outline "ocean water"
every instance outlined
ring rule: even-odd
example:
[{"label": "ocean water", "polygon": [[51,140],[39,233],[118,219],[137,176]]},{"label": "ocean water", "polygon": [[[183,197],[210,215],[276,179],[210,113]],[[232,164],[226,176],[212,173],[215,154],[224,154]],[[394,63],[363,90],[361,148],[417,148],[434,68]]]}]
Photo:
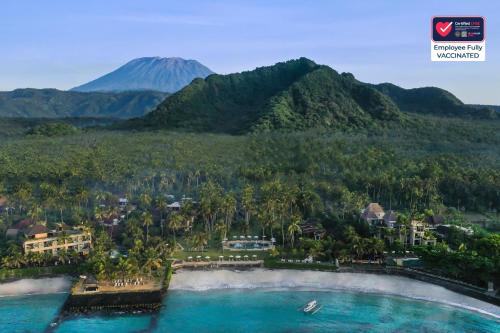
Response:
[{"label": "ocean water", "polygon": [[[278,290],[256,288],[258,289],[225,289],[200,291],[172,290],[165,297],[163,309],[157,314],[121,314],[101,316],[79,316],[67,319],[56,327],[50,328],[50,324],[57,314],[65,299],[66,294],[37,295],[0,297],[0,332],[66,332],[70,333],[87,332],[112,332],[116,333],[137,332],[283,332],[480,332],[500,332],[500,320],[494,317],[444,304],[395,296],[370,294],[347,291],[311,291],[286,289]],[[316,299],[324,307],[314,315],[306,315],[297,309],[311,299]]]},{"label": "ocean water", "polygon": [[[116,333],[139,332],[197,332],[257,332],[261,333],[292,332],[446,332],[454,333],[469,332],[500,332],[500,307],[458,294],[441,287],[401,277],[360,274],[256,269],[242,272],[225,270],[207,271],[179,271],[173,276],[169,290],[165,297],[161,311],[155,314],[132,314],[118,313],[110,315],[72,316],[53,326],[51,325],[57,318],[71,284],[68,278],[29,279],[0,284],[0,333],[21,332],[71,333],[88,332],[96,333],[105,332]],[[314,315],[306,315],[298,309],[312,299],[317,299],[323,308]]]}]

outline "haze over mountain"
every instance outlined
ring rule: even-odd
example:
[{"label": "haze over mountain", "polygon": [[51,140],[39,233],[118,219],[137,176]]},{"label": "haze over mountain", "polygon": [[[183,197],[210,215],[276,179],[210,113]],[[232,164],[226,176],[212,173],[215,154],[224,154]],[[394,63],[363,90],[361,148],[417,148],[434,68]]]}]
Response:
[{"label": "haze over mountain", "polygon": [[5,92],[0,92],[0,117],[60,118],[63,117],[96,117],[129,118],[142,116],[156,107],[169,94],[156,91],[144,91],[113,93],[93,92],[87,93],[68,91],[62,91],[54,89],[17,89],[13,91]]},{"label": "haze over mountain", "polygon": [[81,85],[71,89],[73,91],[85,92],[104,91],[115,91],[151,90],[173,93],[179,90],[190,83],[194,78],[204,78],[214,73],[196,60],[187,60],[176,57],[171,58],[151,57],[144,57],[135,59],[113,71],[88,83]]}]

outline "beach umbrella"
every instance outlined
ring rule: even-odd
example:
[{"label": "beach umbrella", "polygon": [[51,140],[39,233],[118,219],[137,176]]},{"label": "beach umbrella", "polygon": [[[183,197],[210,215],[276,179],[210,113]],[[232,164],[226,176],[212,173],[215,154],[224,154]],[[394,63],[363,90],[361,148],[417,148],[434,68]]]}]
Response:
[{"label": "beach umbrella", "polygon": [[191,256],[190,255],[187,259],[189,260],[187,261],[190,261],[194,258]]},{"label": "beach umbrella", "polygon": [[247,235],[247,239],[252,239],[252,236]]},{"label": "beach umbrella", "polygon": [[210,256],[206,256],[205,259],[209,260],[210,258]]},{"label": "beach umbrella", "polygon": [[248,259],[248,255],[244,255],[244,258],[247,259]]},{"label": "beach umbrella", "polygon": [[230,255],[229,258],[231,260],[235,257],[232,255]]},{"label": "beach umbrella", "polygon": [[257,258],[257,255],[252,255],[252,258],[255,259]]},{"label": "beach umbrella", "polygon": [[257,240],[258,240],[259,237],[258,236],[254,236],[254,239]]},{"label": "beach umbrella", "polygon": [[237,239],[237,236],[233,236],[233,239]]},{"label": "beach umbrella", "polygon": [[224,256],[219,256],[219,260],[223,260],[224,258]]},{"label": "beach umbrella", "polygon": [[242,256],[238,255],[234,258],[239,259],[241,259],[241,257]]}]

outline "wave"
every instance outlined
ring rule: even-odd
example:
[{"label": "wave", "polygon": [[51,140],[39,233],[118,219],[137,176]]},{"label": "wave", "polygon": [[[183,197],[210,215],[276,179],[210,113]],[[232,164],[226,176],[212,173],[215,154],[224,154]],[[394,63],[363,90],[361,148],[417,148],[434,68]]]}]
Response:
[{"label": "wave", "polygon": [[0,297],[16,296],[29,295],[44,294],[67,293],[71,286],[71,282],[69,278],[65,277],[55,277],[53,278],[31,279],[24,279],[0,284]]},{"label": "wave", "polygon": [[440,303],[482,313],[500,319],[500,307],[449,290],[443,287],[399,276],[381,275],[361,273],[336,273],[311,271],[254,269],[256,270],[238,272],[227,270],[205,271],[187,271],[181,270],[173,275],[169,290],[205,291],[215,289],[252,289],[261,288],[278,290],[295,289],[311,291],[346,291],[377,294],[394,295],[420,300]]}]

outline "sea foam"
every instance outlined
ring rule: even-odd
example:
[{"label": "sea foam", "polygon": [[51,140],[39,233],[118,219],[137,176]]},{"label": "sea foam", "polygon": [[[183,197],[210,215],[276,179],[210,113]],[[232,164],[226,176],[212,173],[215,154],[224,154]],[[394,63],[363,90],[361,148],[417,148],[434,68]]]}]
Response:
[{"label": "sea foam", "polygon": [[211,271],[191,271],[181,270],[173,275],[169,289],[176,290],[204,291],[214,289],[225,289],[229,288],[238,289],[268,288],[275,290],[284,289],[345,291],[393,295],[428,301],[436,302],[459,307],[493,316],[500,319],[500,307],[466,296],[459,294],[439,286],[399,276],[382,275],[359,273],[339,273],[291,270],[277,270],[255,269],[256,270],[244,271],[217,270]]}]

